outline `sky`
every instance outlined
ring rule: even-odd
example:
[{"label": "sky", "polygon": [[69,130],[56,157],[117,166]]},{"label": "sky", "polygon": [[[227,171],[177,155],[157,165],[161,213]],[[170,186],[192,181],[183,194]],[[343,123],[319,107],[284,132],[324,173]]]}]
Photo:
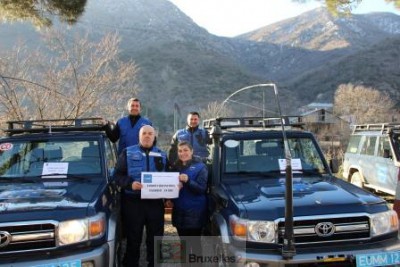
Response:
[{"label": "sky", "polygon": [[[312,0],[302,4],[294,2],[291,0],[169,0],[188,16],[197,24],[206,29],[209,33],[220,36],[233,37],[265,26],[282,20],[300,15],[302,13],[321,6],[321,3]],[[393,4],[388,4],[383,0],[363,0],[354,13],[385,12],[391,12],[400,15],[400,11],[394,9]]]}]

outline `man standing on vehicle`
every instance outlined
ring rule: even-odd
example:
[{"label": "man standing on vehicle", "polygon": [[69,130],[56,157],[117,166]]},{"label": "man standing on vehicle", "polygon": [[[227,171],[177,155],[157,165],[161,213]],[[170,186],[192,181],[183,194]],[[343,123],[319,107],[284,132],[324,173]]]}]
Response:
[{"label": "man standing on vehicle", "polygon": [[164,230],[164,204],[163,199],[141,199],[141,191],[142,187],[141,180],[141,172],[162,172],[167,170],[168,164],[166,154],[154,145],[155,137],[155,131],[153,127],[149,125],[144,125],[139,132],[139,144],[125,148],[119,156],[116,167],[115,175],[116,183],[123,188],[122,197],[123,204],[122,209],[124,228],[127,238],[127,247],[124,261],[126,266],[131,267],[139,266],[140,252],[143,230],[144,226],[146,229],[146,241],[148,266],[154,266],[154,236],[163,236]]},{"label": "man standing on vehicle", "polygon": [[126,106],[129,113],[129,115],[121,118],[117,121],[113,128],[109,121],[105,121],[105,130],[108,137],[113,143],[119,140],[118,147],[118,154],[120,154],[124,148],[134,145],[138,144],[139,140],[139,132],[140,128],[144,125],[152,125],[152,122],[148,119],[140,115],[141,109],[141,104],[139,98],[130,98]]},{"label": "man standing on vehicle", "polygon": [[168,158],[170,163],[174,164],[177,159],[177,146],[179,142],[185,141],[189,143],[193,148],[193,155],[199,157],[204,163],[209,155],[209,152],[207,146],[209,143],[210,145],[212,141],[206,129],[199,128],[200,116],[198,112],[192,111],[187,116],[187,126],[183,129],[179,129],[174,135],[171,142],[169,152]]}]

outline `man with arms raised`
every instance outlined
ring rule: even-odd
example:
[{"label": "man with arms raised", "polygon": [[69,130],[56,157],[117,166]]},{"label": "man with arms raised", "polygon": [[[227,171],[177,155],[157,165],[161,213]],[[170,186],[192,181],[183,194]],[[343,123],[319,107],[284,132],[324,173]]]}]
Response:
[{"label": "man with arms raised", "polygon": [[113,142],[119,141],[118,146],[118,154],[120,154],[124,148],[129,146],[138,144],[139,140],[139,132],[140,128],[144,125],[152,125],[151,121],[140,114],[141,110],[141,104],[139,99],[135,98],[129,99],[126,107],[129,113],[129,115],[119,119],[114,127],[112,127],[111,123],[108,121],[105,122],[105,127],[106,133],[109,139]]}]

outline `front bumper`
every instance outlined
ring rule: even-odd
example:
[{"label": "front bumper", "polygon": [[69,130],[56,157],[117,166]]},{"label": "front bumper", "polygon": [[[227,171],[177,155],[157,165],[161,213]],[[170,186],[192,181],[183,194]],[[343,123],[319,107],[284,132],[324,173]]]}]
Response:
[{"label": "front bumper", "polygon": [[98,247],[77,252],[76,250],[72,253],[65,252],[64,256],[49,256],[42,252],[38,253],[43,256],[38,258],[36,257],[27,257],[21,256],[17,257],[11,256],[8,258],[1,258],[0,262],[0,267],[28,267],[26,266],[35,267],[56,267],[60,266],[64,267],[92,266],[95,267],[108,267],[113,265],[110,259],[114,252],[112,248],[115,246],[112,246],[113,242],[109,242],[111,243],[106,243]]},{"label": "front bumper", "polygon": [[400,240],[396,239],[392,239],[391,241],[384,241],[366,245],[355,244],[351,246],[343,247],[337,247],[305,249],[297,249],[295,254],[292,259],[287,260],[282,257],[282,254],[276,251],[238,248],[234,246],[227,246],[229,256],[230,255],[234,255],[239,262],[238,266],[242,266],[247,263],[253,262],[257,263],[261,266],[276,267],[286,267],[291,266],[313,264],[312,266],[333,266],[348,266],[351,264],[350,266],[356,266],[356,261],[357,255],[373,254],[377,253],[394,252],[400,252]]}]

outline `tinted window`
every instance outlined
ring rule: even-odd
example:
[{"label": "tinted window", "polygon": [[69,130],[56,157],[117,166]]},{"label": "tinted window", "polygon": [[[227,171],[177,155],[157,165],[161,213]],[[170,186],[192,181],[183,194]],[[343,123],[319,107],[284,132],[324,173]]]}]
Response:
[{"label": "tinted window", "polygon": [[378,154],[376,154],[380,157],[384,157],[385,151],[385,149],[387,154],[386,156],[390,158],[392,158],[392,154],[390,146],[389,138],[386,136],[381,136],[379,140],[378,150]]},{"label": "tinted window", "polygon": [[105,143],[106,155],[107,163],[106,161],[107,167],[107,168],[110,172],[113,169],[116,164],[116,158],[112,145],[109,141],[106,141]]},{"label": "tinted window", "polygon": [[397,159],[399,159],[400,157],[400,135],[396,134],[393,137],[393,149]]}]

